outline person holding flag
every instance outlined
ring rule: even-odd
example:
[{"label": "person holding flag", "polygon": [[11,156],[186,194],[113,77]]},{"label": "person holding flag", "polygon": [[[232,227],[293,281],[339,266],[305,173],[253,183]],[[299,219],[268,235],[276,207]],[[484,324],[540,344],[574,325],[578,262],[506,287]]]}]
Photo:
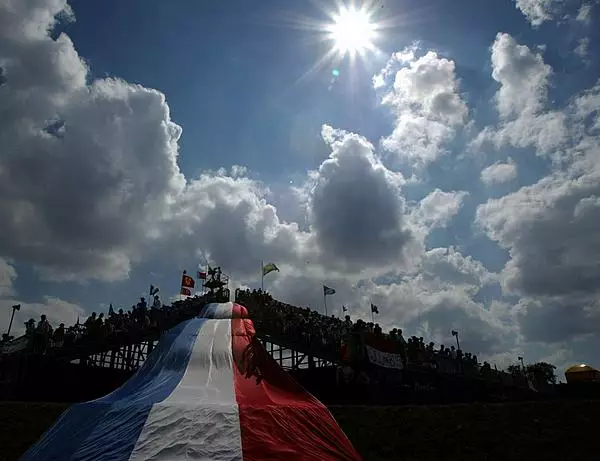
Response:
[{"label": "person holding flag", "polygon": [[374,314],[379,314],[379,311],[377,306],[371,303],[371,310],[372,318],[372,322],[375,323],[374,320]]},{"label": "person holding flag", "polygon": [[264,291],[264,276],[268,274],[275,271],[279,272],[279,268],[273,263],[269,263],[265,265],[264,264],[262,260],[261,263],[261,290]]},{"label": "person holding flag", "polygon": [[325,312],[325,316],[329,315],[328,314],[327,311],[327,307],[326,298],[328,295],[332,295],[336,293],[336,290],[325,285],[323,285],[324,303]]}]

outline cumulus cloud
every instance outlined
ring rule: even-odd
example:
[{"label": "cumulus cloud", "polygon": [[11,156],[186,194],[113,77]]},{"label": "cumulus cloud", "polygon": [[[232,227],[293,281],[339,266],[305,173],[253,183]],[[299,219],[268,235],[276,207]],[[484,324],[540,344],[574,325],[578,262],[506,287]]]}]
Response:
[{"label": "cumulus cloud", "polygon": [[382,103],[391,107],[396,117],[396,123],[393,133],[382,141],[384,148],[395,153],[401,158],[406,158],[417,164],[430,162],[440,155],[442,146],[454,136],[456,128],[464,124],[468,110],[459,92],[459,83],[455,73],[455,62],[439,56],[434,51],[430,51],[420,58],[415,59],[414,49],[408,49],[403,52],[395,54],[383,70],[374,80],[375,86],[381,86],[384,77],[392,73],[392,69],[398,66],[391,91],[383,97]]},{"label": "cumulus cloud", "polygon": [[78,305],[55,297],[45,296],[41,302],[25,302],[16,298],[0,299],[0,310],[6,314],[0,317],[0,330],[6,332],[8,328],[10,317],[7,313],[11,312],[11,305],[20,304],[20,310],[15,312],[14,318],[11,330],[11,336],[17,337],[25,333],[25,328],[24,323],[32,317],[36,322],[40,320],[40,315],[46,315],[49,322],[55,329],[61,322],[68,326],[75,324],[78,318],[83,319],[87,316],[83,308]]},{"label": "cumulus cloud", "polygon": [[461,344],[465,349],[488,355],[502,351],[508,341],[514,340],[517,333],[512,315],[507,308],[490,310],[472,298],[484,286],[496,281],[496,275],[491,273],[479,262],[470,257],[465,257],[455,248],[450,248],[435,248],[425,253],[417,270],[411,275],[404,276],[401,280],[386,284],[366,284],[362,293],[365,303],[370,300],[381,307],[378,321],[387,326],[400,326],[409,334],[416,334],[439,343],[452,344],[451,329],[461,330]]},{"label": "cumulus cloud", "polygon": [[563,112],[544,110],[547,105],[549,80],[552,74],[552,68],[545,64],[541,54],[533,52],[528,46],[518,44],[514,38],[508,34],[499,32],[491,48],[492,66],[492,76],[500,85],[495,97],[496,106],[501,119],[499,126],[486,126],[471,142],[471,149],[478,150],[486,143],[491,143],[497,150],[506,144],[521,148],[534,147],[538,155],[552,155],[568,138],[567,118]]},{"label": "cumulus cloud", "polygon": [[589,53],[589,49],[590,39],[586,37],[579,39],[577,46],[574,51],[577,55],[583,58],[587,57]]},{"label": "cumulus cloud", "polygon": [[535,184],[501,198],[491,200],[477,209],[477,221],[493,240],[497,241],[512,254],[505,270],[505,286],[509,291],[530,295],[567,295],[577,293],[597,293],[600,280],[600,264],[595,256],[600,249],[600,242],[594,229],[600,217],[600,210],[597,199],[600,194],[600,170],[593,160],[600,154],[600,148],[597,141],[581,147],[580,158],[566,171],[558,171],[542,179]]},{"label": "cumulus cloud", "polygon": [[445,192],[439,189],[435,189],[419,202],[418,206],[412,211],[412,217],[418,225],[433,228],[445,227],[448,223],[459,211],[465,198],[469,193],[460,191]]},{"label": "cumulus cloud", "polygon": [[0,234],[0,253],[36,265],[46,277],[57,280],[93,277],[112,281],[128,275],[132,262],[138,258],[147,233],[157,215],[161,215],[173,195],[178,193],[186,183],[176,164],[180,127],[173,123],[164,96],[160,92],[114,79],[103,79],[87,83],[88,70],[65,33],[54,40],[49,35],[58,13],[66,10],[66,1],[36,1],[35,9],[30,2],[11,2],[0,5],[0,63],[4,70],[5,82],[0,88],[0,137],[3,147],[0,157],[0,214],[3,224]]},{"label": "cumulus cloud", "polygon": [[298,262],[307,257],[304,253],[307,247],[308,234],[301,232],[296,223],[285,223],[279,218],[276,208],[266,201],[270,190],[259,182],[245,177],[235,177],[204,174],[191,181],[183,192],[179,195],[164,217],[164,225],[158,227],[160,234],[156,235],[156,244],[171,259],[182,260],[188,257],[191,249],[196,249],[211,260],[218,262],[239,277],[255,274],[261,259],[283,262]]},{"label": "cumulus cloud", "polygon": [[516,6],[525,16],[530,23],[534,26],[538,26],[545,22],[554,19],[560,12],[563,4],[565,0],[516,0]]},{"label": "cumulus cloud", "polygon": [[423,253],[416,266],[410,272],[394,270],[374,278],[366,278],[358,274],[354,277],[346,275],[338,276],[313,268],[309,262],[300,275],[281,270],[274,279],[268,281],[268,290],[278,298],[296,305],[308,307],[323,312],[322,282],[335,288],[337,293],[328,300],[328,314],[342,315],[341,306],[345,305],[353,319],[361,318],[371,322],[369,307],[372,302],[381,309],[376,321],[385,328],[401,327],[407,335],[422,335],[428,340],[451,345],[454,341],[450,330],[458,328],[461,332],[461,345],[466,350],[475,351],[485,357],[505,351],[507,342],[513,342],[518,333],[513,313],[509,304],[496,305],[493,309],[473,300],[480,288],[497,282],[497,275],[488,271],[481,262],[469,256],[462,255],[456,247],[432,249]]},{"label": "cumulus cloud", "polygon": [[12,306],[19,304],[20,308],[15,314],[11,329],[11,335],[16,337],[24,333],[24,322],[29,319],[39,320],[41,315],[45,314],[52,325],[56,326],[61,323],[69,324],[74,324],[78,317],[85,317],[85,312],[80,306],[58,298],[49,296],[44,296],[42,302],[24,302],[18,298],[13,286],[13,283],[17,277],[17,273],[13,266],[5,260],[0,257],[0,310],[3,314],[0,318],[0,329],[3,333],[7,331],[10,321],[10,314]]},{"label": "cumulus cloud", "polygon": [[547,98],[548,80],[552,73],[551,67],[544,63],[542,56],[531,51],[530,47],[519,45],[513,37],[505,33],[499,33],[492,47],[492,76],[500,85],[496,98],[498,110],[502,117],[508,117],[514,115],[518,116],[524,113],[531,114],[538,112],[543,106]]},{"label": "cumulus cloud", "polygon": [[516,315],[519,323],[521,332],[527,341],[546,343],[557,343],[575,338],[579,339],[596,335],[600,324],[600,306],[597,300],[588,297],[570,296],[568,297],[540,297],[534,298],[526,297],[521,299],[515,308]]},{"label": "cumulus cloud", "polygon": [[501,162],[497,162],[485,168],[481,173],[481,179],[487,186],[509,182],[513,180],[517,177],[517,167],[513,160],[509,157],[506,163]]},{"label": "cumulus cloud", "polygon": [[579,94],[573,101],[572,106],[572,110],[575,122],[584,127],[586,134],[592,135],[596,135],[600,134],[600,83],[597,83],[595,86]]},{"label": "cumulus cloud", "polygon": [[4,259],[0,257],[0,298],[13,295],[13,282],[17,275],[14,267],[10,264]]},{"label": "cumulus cloud", "polygon": [[576,20],[581,22],[585,24],[590,24],[592,15],[592,11],[593,5],[590,3],[584,3],[580,8],[576,17]]},{"label": "cumulus cloud", "polygon": [[323,127],[324,139],[329,143],[332,150],[331,154],[312,175],[309,196],[309,208],[312,231],[325,261],[337,262],[357,271],[362,266],[385,265],[392,263],[402,264],[414,242],[414,236],[405,221],[405,202],[400,191],[405,179],[399,174],[388,170],[374,153],[374,148],[366,139],[355,134]]},{"label": "cumulus cloud", "polygon": [[[519,319],[525,338],[532,341],[561,341],[588,334],[599,324],[600,310],[597,300],[600,290],[600,261],[597,256],[600,251],[600,242],[596,230],[600,217],[600,171],[597,160],[600,156],[600,140],[596,137],[583,136],[565,155],[566,167],[554,171],[534,184],[501,198],[490,200],[477,208],[476,221],[493,240],[509,251],[510,258],[501,275],[504,290],[522,297],[518,305]],[[592,92],[586,92],[573,103],[582,118],[589,114],[589,102]]]}]

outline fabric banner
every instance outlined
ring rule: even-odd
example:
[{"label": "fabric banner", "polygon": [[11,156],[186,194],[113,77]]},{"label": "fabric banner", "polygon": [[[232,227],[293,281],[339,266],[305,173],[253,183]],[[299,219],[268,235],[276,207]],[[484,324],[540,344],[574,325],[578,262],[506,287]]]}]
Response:
[{"label": "fabric banner", "polygon": [[305,390],[286,373],[269,354],[257,338],[246,308],[233,302],[205,306],[200,317],[185,321],[167,332],[145,363],[131,379],[114,392],[100,399],[75,405],[65,412],[53,427],[22,457],[20,461],[52,461],[57,460],[182,461],[190,459],[252,461],[287,461],[291,459],[301,461],[357,461],[361,458],[325,406]]},{"label": "fabric banner", "polygon": [[368,358],[371,363],[382,367],[396,369],[403,369],[403,363],[400,354],[396,354],[384,352],[378,350],[366,345],[367,354]]}]

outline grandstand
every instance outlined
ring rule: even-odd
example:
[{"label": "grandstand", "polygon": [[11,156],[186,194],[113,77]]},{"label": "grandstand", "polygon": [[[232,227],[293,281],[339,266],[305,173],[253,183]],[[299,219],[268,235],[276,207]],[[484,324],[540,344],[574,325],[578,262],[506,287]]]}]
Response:
[{"label": "grandstand", "polygon": [[[328,402],[392,403],[522,399],[532,397],[535,385],[524,376],[495,371],[488,363],[479,364],[475,355],[448,348],[435,348],[433,343],[425,344],[423,338],[412,337],[405,340],[399,328],[385,334],[376,324],[324,316],[312,310],[280,302],[261,290],[236,290],[236,302],[246,306],[256,328],[257,336],[279,365],[298,379],[313,393]],[[206,294],[187,298],[157,309],[144,309],[139,305],[126,313],[122,309],[110,312],[106,319],[92,316],[93,320],[66,328],[57,342],[37,330],[4,344],[0,360],[0,395],[1,399],[42,400],[84,400],[97,397],[116,387],[142,366],[164,332],[186,320],[196,317],[207,303],[227,301],[230,295],[218,282]],[[89,394],[68,385],[48,385],[41,389],[37,384],[42,377],[59,369],[66,382],[90,381]]]}]

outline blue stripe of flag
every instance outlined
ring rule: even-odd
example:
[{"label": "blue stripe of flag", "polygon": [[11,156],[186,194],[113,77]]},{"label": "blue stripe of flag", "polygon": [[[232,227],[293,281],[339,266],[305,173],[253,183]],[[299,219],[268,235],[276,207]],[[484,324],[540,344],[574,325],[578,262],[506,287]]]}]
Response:
[{"label": "blue stripe of flag", "polygon": [[179,325],[168,332],[140,370],[120,388],[107,396],[97,400],[75,405],[64,413],[56,424],[22,457],[20,461],[81,461],[107,459],[118,461],[128,459],[143,428],[153,404],[163,401],[170,395],[183,377],[189,361],[194,344],[200,330],[206,319],[193,319]]}]

